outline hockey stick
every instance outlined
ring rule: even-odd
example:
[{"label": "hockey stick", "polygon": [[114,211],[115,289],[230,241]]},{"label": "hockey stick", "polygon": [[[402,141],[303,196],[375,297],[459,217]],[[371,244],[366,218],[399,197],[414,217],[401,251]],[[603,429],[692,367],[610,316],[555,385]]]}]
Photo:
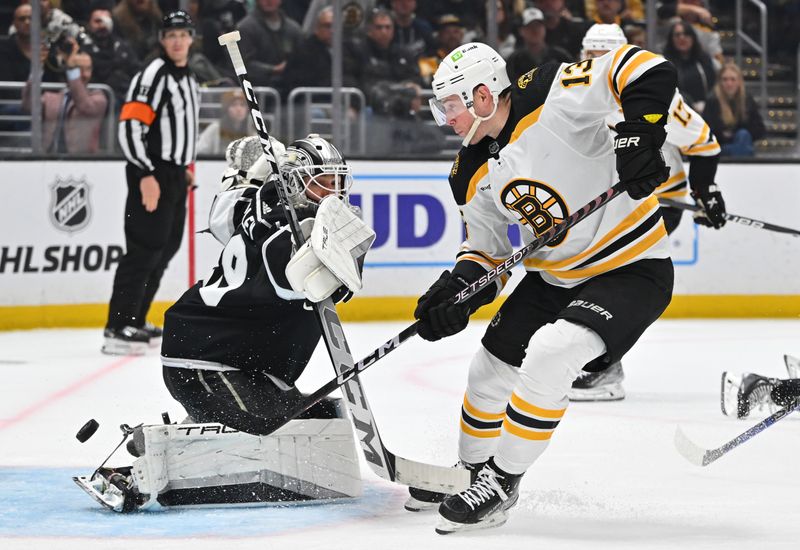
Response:
[{"label": "hockey stick", "polygon": [[697,466],[703,467],[715,461],[732,450],[800,408],[800,399],[791,405],[778,411],[721,446],[713,449],[704,449],[690,440],[679,426],[676,429],[674,440],[675,445],[679,453],[687,460]]},{"label": "hockey stick", "polygon": [[[313,305],[321,329],[324,341],[338,378],[345,372],[352,372],[352,375],[343,380],[345,399],[358,435],[362,450],[367,461],[374,472],[384,479],[442,491],[457,492],[469,486],[469,473],[462,470],[416,462],[398,457],[385,448],[380,438],[374,418],[359,380],[355,377],[357,373],[346,338],[332,298]],[[219,36],[219,45],[225,46],[247,100],[251,115],[264,152],[272,171],[270,178],[275,185],[287,216],[292,234],[298,246],[305,241],[296,216],[286,192],[261,111],[238,46],[240,34],[236,31]]]},{"label": "hockey stick", "polygon": [[[739,224],[756,228],[782,233],[789,234],[795,236],[800,236],[800,231],[741,216],[728,213],[724,213],[724,218],[728,221]],[[663,206],[671,207],[691,211],[701,211],[703,208],[695,204],[690,204],[681,202],[666,198],[660,198],[659,201]]]},{"label": "hockey stick", "polygon": [[[502,263],[471,284],[451,300],[455,303],[465,301],[488,286],[503,274],[509,271],[531,253],[553,240],[622,193],[622,188],[617,184],[569,216],[562,222],[553,226],[538,238],[516,252]],[[267,419],[263,425],[265,431],[270,434],[291,419],[301,414],[337,388],[367,368],[417,334],[417,323],[415,322],[360,361],[350,370],[342,373],[322,386],[282,416]]]}]

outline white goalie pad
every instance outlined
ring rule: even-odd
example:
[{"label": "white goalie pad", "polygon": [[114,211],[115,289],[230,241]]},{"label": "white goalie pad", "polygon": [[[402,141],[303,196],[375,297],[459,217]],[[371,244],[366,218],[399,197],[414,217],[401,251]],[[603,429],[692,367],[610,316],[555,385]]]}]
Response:
[{"label": "white goalie pad", "polygon": [[362,288],[361,267],[363,259],[376,237],[375,232],[360,219],[348,205],[334,196],[328,196],[320,202],[310,240],[312,249],[323,265],[351,291],[356,292]]},{"label": "white goalie pad", "polygon": [[305,295],[308,300],[315,303],[320,302],[331,296],[343,283],[328,269],[324,266],[311,247],[310,241],[306,241],[292,257],[287,264],[285,272],[292,289]]},{"label": "white goalie pad", "polygon": [[325,500],[358,497],[363,491],[351,423],[346,418],[292,420],[269,436],[255,436],[217,424],[172,424],[139,427],[134,434],[137,449],[145,452],[131,467],[101,468],[93,475],[74,477],[74,481],[95,500],[105,507],[119,513],[149,508],[157,503],[164,506],[203,505],[224,505]]},{"label": "white goalie pad", "polygon": [[346,419],[307,419],[291,421],[269,436],[256,436],[237,431],[219,424],[190,424],[147,426],[143,428],[145,454],[133,463],[132,474],[139,493],[150,495],[145,507],[157,501],[164,505],[217,504],[216,497],[224,494],[223,503],[294,501],[356,497],[362,493],[361,479],[350,422]]}]

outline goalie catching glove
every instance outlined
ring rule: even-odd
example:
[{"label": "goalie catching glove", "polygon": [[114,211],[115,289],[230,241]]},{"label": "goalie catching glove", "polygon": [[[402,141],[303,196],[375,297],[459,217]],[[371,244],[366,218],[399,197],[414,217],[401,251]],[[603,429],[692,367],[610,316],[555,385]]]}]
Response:
[{"label": "goalie catching glove", "polygon": [[[310,302],[320,302],[330,297],[344,285],[351,293],[362,289],[362,280],[361,273],[365,256],[376,236],[373,230],[366,225],[353,211],[348,205],[333,195],[322,199],[307,240],[292,257],[286,267],[286,276],[293,289],[304,294]],[[310,224],[307,220],[303,225],[304,235]]]}]

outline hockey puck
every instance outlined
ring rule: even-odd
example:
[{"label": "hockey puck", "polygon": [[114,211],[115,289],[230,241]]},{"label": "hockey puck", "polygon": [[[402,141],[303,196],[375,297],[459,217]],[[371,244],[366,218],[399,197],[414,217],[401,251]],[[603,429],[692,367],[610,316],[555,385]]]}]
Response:
[{"label": "hockey puck", "polygon": [[87,441],[88,439],[92,437],[99,427],[99,423],[94,419],[90,419],[80,428],[76,434],[76,439],[82,443]]}]

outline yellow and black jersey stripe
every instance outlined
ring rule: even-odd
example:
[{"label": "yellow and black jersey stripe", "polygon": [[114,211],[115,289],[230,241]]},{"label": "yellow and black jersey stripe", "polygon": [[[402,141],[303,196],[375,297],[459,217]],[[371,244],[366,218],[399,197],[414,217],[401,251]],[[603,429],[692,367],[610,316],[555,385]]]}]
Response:
[{"label": "yellow and black jersey stripe", "polygon": [[[607,72],[607,84],[614,98],[624,111],[626,120],[639,120],[646,116],[659,115],[665,116],[662,122],[666,122],[666,115],[674,93],[675,71],[674,67],[660,55],[629,45],[621,47],[614,52],[611,69]],[[647,118],[651,122],[659,122],[659,120]],[[641,78],[646,72],[648,76],[645,80]]]},{"label": "yellow and black jersey stripe", "polygon": [[701,155],[702,156],[711,156],[719,154],[721,149],[715,137],[707,123],[703,122],[703,127],[697,140],[692,144],[686,147],[682,147],[681,150],[682,154],[689,156]]},{"label": "yellow and black jersey stripe", "polygon": [[679,172],[673,175],[665,182],[658,187],[654,192],[655,195],[660,198],[677,198],[685,196],[687,193],[687,177],[684,170],[680,170]]},{"label": "yellow and black jersey stripe", "polygon": [[480,410],[470,403],[466,395],[465,395],[462,407],[460,426],[462,431],[466,434],[474,437],[483,438],[490,438],[499,437],[501,433],[501,429],[505,416],[504,412],[494,413]]},{"label": "yellow and black jersey stripe", "polygon": [[612,270],[634,261],[647,250],[667,236],[666,229],[661,219],[657,197],[652,196],[643,202],[611,230],[604,235],[591,246],[575,256],[560,260],[544,260],[533,258],[524,260],[524,265],[529,268],[546,272],[559,279],[570,280],[589,278]]},{"label": "yellow and black jersey stripe", "polygon": [[549,440],[552,436],[553,432],[560,422],[567,409],[548,409],[540,407],[526,401],[513,392],[507,407],[503,427],[509,434],[528,440]]}]

